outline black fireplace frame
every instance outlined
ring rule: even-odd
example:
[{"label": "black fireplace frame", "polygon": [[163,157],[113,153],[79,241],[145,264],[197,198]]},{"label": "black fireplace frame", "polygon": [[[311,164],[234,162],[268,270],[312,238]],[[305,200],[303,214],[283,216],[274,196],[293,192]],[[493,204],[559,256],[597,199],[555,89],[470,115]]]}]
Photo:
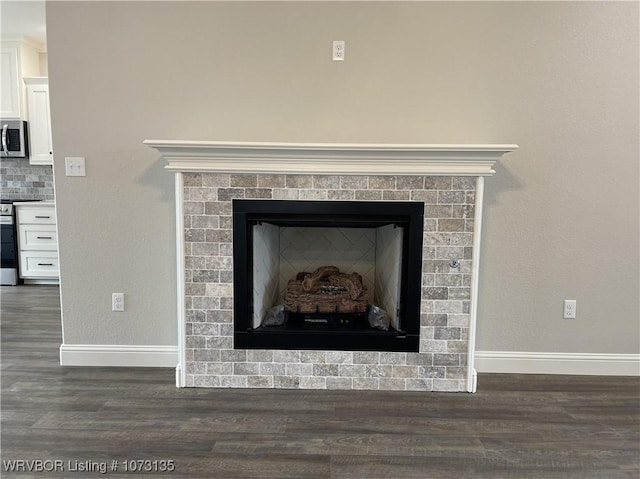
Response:
[{"label": "black fireplace frame", "polygon": [[[419,344],[424,206],[423,202],[339,201],[259,200],[233,199],[233,262],[234,284],[234,349],[330,350],[418,352]],[[392,224],[404,228],[402,259],[402,278],[399,309],[402,331],[381,331],[372,329],[367,331],[322,331],[284,330],[280,328],[253,328],[251,323],[253,294],[252,262],[253,250],[252,226],[259,222],[267,222],[278,226],[317,227],[361,227],[370,228]]]}]

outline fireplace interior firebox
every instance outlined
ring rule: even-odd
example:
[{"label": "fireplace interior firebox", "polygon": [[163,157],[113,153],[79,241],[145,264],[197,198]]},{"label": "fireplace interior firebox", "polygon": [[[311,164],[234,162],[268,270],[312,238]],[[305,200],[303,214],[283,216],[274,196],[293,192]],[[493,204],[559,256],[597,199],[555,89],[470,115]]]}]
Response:
[{"label": "fireplace interior firebox", "polygon": [[234,302],[234,348],[239,349],[296,349],[418,352],[420,317],[422,245],[424,205],[420,202],[312,201],[265,200],[233,200]]}]

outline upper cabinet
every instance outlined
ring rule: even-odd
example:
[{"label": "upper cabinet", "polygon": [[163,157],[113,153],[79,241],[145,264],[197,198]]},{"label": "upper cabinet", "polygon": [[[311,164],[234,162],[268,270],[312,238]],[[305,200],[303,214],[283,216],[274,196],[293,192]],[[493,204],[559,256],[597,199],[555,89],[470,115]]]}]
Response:
[{"label": "upper cabinet", "polygon": [[1,54],[0,87],[0,118],[5,119],[17,119],[21,118],[21,97],[20,93],[21,85],[18,63],[19,49],[17,48],[2,47]]},{"label": "upper cabinet", "polygon": [[53,165],[53,158],[49,101],[48,77],[31,77],[29,78],[24,78],[27,90],[27,101],[28,123],[30,147],[30,164],[43,165]]},{"label": "upper cabinet", "polygon": [[39,49],[30,43],[19,41],[2,41],[1,54],[0,87],[0,119],[26,119],[26,102],[24,86],[22,79],[28,76],[38,76],[40,72]]}]

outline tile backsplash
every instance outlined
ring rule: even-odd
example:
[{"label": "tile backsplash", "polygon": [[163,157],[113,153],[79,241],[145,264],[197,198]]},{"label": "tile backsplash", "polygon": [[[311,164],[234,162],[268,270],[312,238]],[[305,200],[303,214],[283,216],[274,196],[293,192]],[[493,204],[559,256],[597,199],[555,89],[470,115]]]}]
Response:
[{"label": "tile backsplash", "polygon": [[23,158],[4,158],[0,160],[0,199],[18,200],[23,199],[50,200],[54,200],[54,194],[52,166],[42,165],[30,165],[28,160]]}]

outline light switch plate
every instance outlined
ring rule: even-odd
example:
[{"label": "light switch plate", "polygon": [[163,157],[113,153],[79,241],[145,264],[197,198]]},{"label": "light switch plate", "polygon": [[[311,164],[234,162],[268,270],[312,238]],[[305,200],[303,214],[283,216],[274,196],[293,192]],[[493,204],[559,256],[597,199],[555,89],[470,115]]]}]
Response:
[{"label": "light switch plate", "polygon": [[84,177],[86,176],[85,161],[85,157],[65,157],[65,172],[66,176],[73,176]]}]

